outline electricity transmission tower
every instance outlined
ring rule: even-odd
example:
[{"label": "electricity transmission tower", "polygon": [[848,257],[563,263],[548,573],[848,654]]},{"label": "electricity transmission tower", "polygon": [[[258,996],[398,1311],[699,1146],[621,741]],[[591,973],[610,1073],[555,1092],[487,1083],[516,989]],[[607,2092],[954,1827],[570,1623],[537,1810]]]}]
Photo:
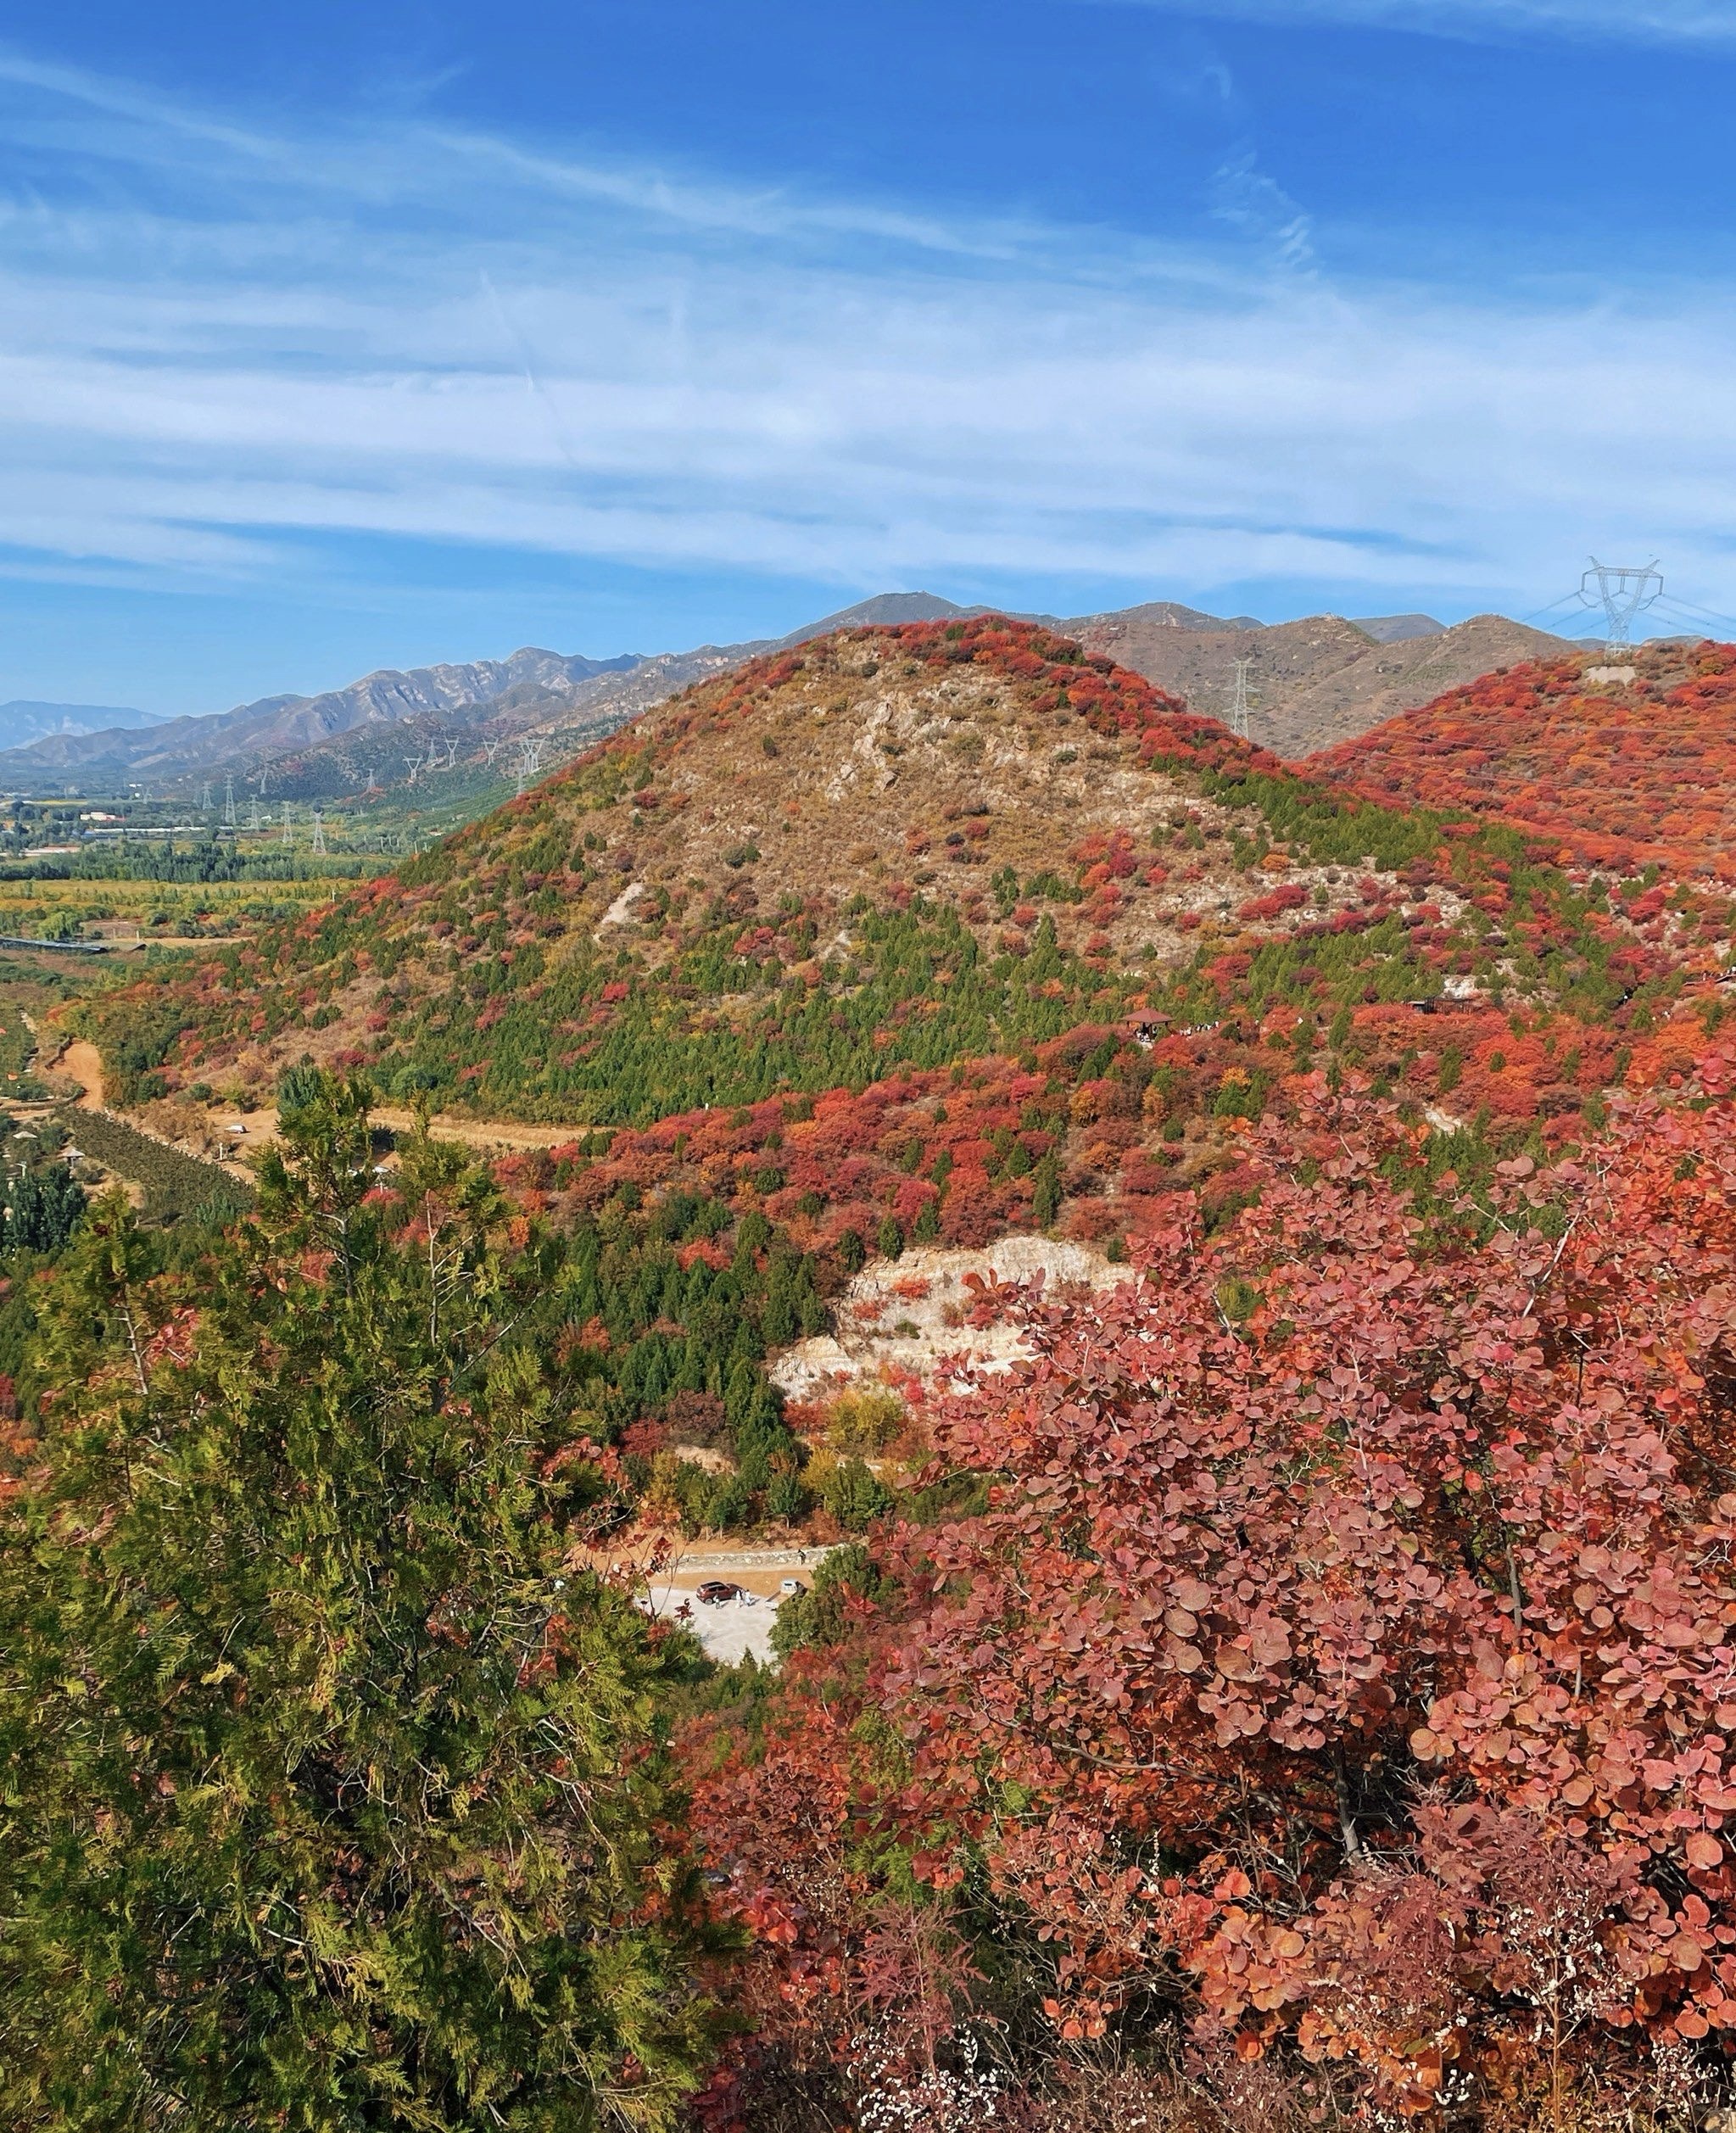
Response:
[{"label": "electricity transmission tower", "polygon": [[518,796],[522,796],[528,783],[539,773],[544,742],[536,737],[527,737],[519,740],[516,789]]},{"label": "electricity transmission tower", "polygon": [[202,813],[209,815],[212,804],[212,786],[209,780],[205,780],[201,784],[199,805]]},{"label": "electricity transmission tower", "polygon": [[1232,731],[1245,740],[1250,739],[1250,714],[1260,706],[1260,694],[1249,689],[1249,676],[1253,662],[1251,658],[1242,658],[1235,662],[1235,676],[1231,700],[1225,718]]},{"label": "electricity transmission tower", "polygon": [[282,810],[282,846],[286,851],[293,849],[293,807],[291,803],[285,801]]},{"label": "electricity transmission tower", "polygon": [[316,805],[312,811],[312,837],[311,850],[315,856],[325,856],[327,849],[321,811]]},{"label": "electricity transmission tower", "polygon": [[1664,580],[1656,560],[1643,567],[1612,567],[1602,565],[1594,557],[1581,582],[1580,598],[1586,607],[1603,607],[1607,624],[1605,642],[1607,656],[1614,662],[1633,649],[1633,630],[1638,617],[1663,596]]},{"label": "electricity transmission tower", "polygon": [[251,832],[258,832],[260,828],[260,812],[259,796],[255,796],[250,799],[248,828]]}]

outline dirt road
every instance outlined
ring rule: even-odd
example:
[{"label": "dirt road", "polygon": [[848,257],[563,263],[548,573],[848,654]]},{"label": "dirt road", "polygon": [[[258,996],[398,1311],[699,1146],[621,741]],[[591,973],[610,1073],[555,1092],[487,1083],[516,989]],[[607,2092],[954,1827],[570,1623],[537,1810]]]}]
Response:
[{"label": "dirt road", "polygon": [[[546,1148],[568,1144],[587,1130],[581,1126],[541,1126],[507,1122],[500,1124],[437,1116],[429,1120],[432,1138],[461,1142],[487,1154]],[[276,1111],[242,1112],[226,1107],[214,1107],[209,1113],[212,1126],[235,1153],[258,1150],[276,1137]],[[409,1134],[415,1127],[414,1114],[405,1108],[377,1107],[371,1114],[375,1123],[399,1135]]]},{"label": "dirt road", "polygon": [[[438,1116],[429,1121],[433,1138],[460,1142],[483,1152],[534,1150],[567,1144],[587,1130],[580,1125],[542,1125],[510,1122],[497,1123]],[[89,1109],[105,1108],[102,1064],[97,1047],[87,1039],[72,1039],[54,1058],[43,1058],[44,1068],[80,1084],[79,1107]],[[276,1111],[244,1112],[216,1106],[209,1114],[214,1131],[223,1138],[231,1160],[264,1146],[276,1136]],[[416,1121],[410,1109],[389,1107],[378,1107],[372,1114],[377,1122],[396,1133],[410,1132]]]},{"label": "dirt road", "polygon": [[72,1039],[56,1058],[44,1062],[46,1070],[61,1074],[79,1084],[81,1092],[76,1100],[80,1108],[99,1110],[105,1108],[101,1061],[97,1046],[86,1039]]},{"label": "dirt road", "polygon": [[[431,1136],[462,1142],[483,1150],[519,1150],[546,1148],[566,1145],[583,1136],[589,1129],[580,1125],[544,1125],[512,1122],[488,1122],[440,1115],[430,1119]],[[381,1106],[371,1114],[376,1120],[396,1132],[407,1132],[414,1128],[414,1116],[409,1110]]]}]

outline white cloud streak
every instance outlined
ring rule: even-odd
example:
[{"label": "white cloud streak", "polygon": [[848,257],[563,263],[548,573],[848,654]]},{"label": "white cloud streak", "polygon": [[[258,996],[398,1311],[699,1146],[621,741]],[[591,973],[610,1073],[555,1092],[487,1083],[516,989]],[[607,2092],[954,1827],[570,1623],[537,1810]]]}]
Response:
[{"label": "white cloud streak", "polygon": [[1208,20],[1253,21],[1282,27],[1339,25],[1481,41],[1542,35],[1588,42],[1670,43],[1706,46],[1736,44],[1736,11],[1728,0],[1072,0],[1073,4],[1138,7]]},{"label": "white cloud streak", "polygon": [[[1447,299],[1403,284],[1333,287],[1315,265],[1308,216],[1246,159],[1220,176],[1225,248],[1196,252],[1090,232],[983,226],[555,159],[511,143],[401,126],[365,142],[280,140],[16,64],[3,76],[53,143],[0,215],[0,527],[20,572],[242,584],[319,575],[321,541],[425,540],[686,569],[754,570],[862,585],[931,576],[1015,578],[1125,583],[1130,597],[1260,581],[1314,584],[1378,605],[1386,589],[1433,584],[1444,602],[1549,596],[1592,544],[1664,547],[1677,576],[1719,604],[1736,461],[1736,415],[1727,390],[1732,307],[1717,292],[1685,289],[1649,314]],[[81,128],[124,110],[131,184],[120,199],[65,182],[98,150]]]}]

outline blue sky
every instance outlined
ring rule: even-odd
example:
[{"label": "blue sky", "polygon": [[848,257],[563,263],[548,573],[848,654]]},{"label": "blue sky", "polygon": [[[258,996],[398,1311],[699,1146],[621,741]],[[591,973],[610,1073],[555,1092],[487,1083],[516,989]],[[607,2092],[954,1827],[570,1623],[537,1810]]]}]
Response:
[{"label": "blue sky", "polygon": [[1674,591],[1721,614],[1736,610],[1736,205],[1725,136],[1736,98],[1736,0],[633,0],[134,5],[13,0],[0,56],[0,694],[197,711],[390,666],[502,653],[525,641],[606,654],[775,633],[868,593],[901,586],[1066,613],[1159,597],[1259,613],[1536,611],[1577,582],[1586,556],[1664,561]]}]

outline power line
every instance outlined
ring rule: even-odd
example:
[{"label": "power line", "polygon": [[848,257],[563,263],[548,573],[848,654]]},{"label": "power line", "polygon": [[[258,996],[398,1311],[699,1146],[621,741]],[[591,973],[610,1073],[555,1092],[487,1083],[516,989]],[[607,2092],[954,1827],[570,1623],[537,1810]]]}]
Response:
[{"label": "power line", "polygon": [[1581,605],[1580,595],[1577,592],[1567,594],[1526,616],[1517,618],[1522,624],[1536,624],[1558,610]]},{"label": "power line", "polygon": [[1672,612],[1698,626],[1710,625],[1717,629],[1736,632],[1736,618],[1702,608],[1672,595],[1666,595],[1657,604],[1668,612]]}]

